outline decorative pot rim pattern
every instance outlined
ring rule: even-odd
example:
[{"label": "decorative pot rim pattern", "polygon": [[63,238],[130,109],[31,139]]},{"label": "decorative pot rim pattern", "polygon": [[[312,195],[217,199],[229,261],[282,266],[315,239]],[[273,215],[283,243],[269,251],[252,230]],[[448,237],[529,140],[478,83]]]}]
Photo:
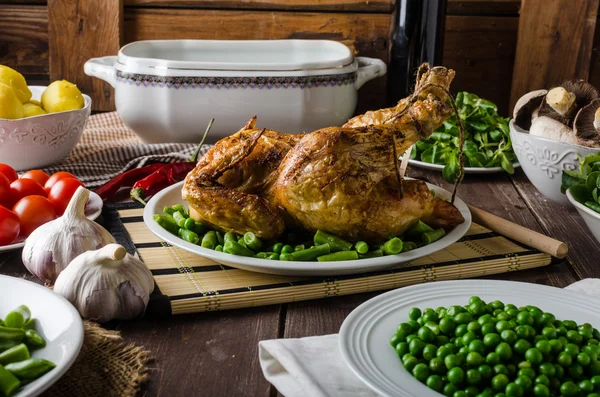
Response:
[{"label": "decorative pot rim pattern", "polygon": [[350,84],[354,84],[357,79],[357,72],[341,74],[307,76],[250,76],[246,77],[222,76],[217,77],[199,76],[159,76],[147,74],[132,73],[128,73],[116,70],[116,81],[133,85],[153,86],[182,88],[255,88],[306,88],[324,86],[338,86]]}]

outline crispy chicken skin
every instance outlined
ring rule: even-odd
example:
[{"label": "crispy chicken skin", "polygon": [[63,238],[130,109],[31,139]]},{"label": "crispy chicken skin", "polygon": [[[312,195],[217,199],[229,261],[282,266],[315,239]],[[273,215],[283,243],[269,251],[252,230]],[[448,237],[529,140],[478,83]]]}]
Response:
[{"label": "crispy chicken skin", "polygon": [[394,155],[399,155],[418,140],[428,136],[450,116],[452,110],[446,103],[446,93],[433,85],[420,90],[425,84],[436,83],[447,89],[455,72],[439,66],[423,73],[415,88],[419,95],[401,100],[396,107],[367,113],[350,120],[344,127],[329,127],[306,134],[283,134],[269,130],[256,128],[256,116],[238,133],[221,140],[202,158],[195,169],[186,178],[182,192],[183,198],[188,201],[195,219],[207,223],[221,231],[231,231],[241,234],[250,230],[263,239],[277,238],[287,228],[301,227],[312,232],[319,229],[353,240],[378,241],[393,235],[400,235],[420,219],[432,226],[450,228],[465,221],[457,208],[449,203],[434,197],[423,181],[400,180]]}]

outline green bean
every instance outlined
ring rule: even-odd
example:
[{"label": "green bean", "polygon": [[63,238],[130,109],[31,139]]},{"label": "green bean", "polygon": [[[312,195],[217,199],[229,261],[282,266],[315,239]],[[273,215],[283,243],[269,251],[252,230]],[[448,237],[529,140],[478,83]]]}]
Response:
[{"label": "green bean", "polygon": [[277,252],[272,252],[267,259],[272,260],[279,260],[280,258],[280,254],[276,253]]},{"label": "green bean", "polygon": [[7,340],[19,342],[24,338],[25,332],[21,329],[6,327],[0,327],[0,340]]},{"label": "green bean", "polygon": [[368,252],[369,248],[368,244],[366,242],[362,241],[358,241],[355,245],[355,247],[356,251],[360,254],[365,254]]},{"label": "green bean", "polygon": [[315,245],[325,244],[325,243],[329,244],[332,252],[349,250],[352,248],[352,244],[336,236],[326,233],[318,229],[314,236],[314,241]]},{"label": "green bean", "polygon": [[273,251],[276,253],[281,253],[282,249],[284,245],[283,243],[278,242],[273,245]]},{"label": "green bean", "polygon": [[419,222],[405,233],[405,237],[411,239],[421,239],[422,234],[428,232],[435,230],[420,220]]},{"label": "green bean", "polygon": [[377,249],[368,252],[364,254],[359,254],[359,258],[361,259],[365,259],[379,257],[383,256],[383,252],[381,249]]},{"label": "green bean", "polygon": [[283,261],[292,261],[294,260],[291,253],[281,253],[279,259]]},{"label": "green bean", "polygon": [[293,247],[290,245],[284,245],[281,250],[281,253],[290,253],[294,252]]},{"label": "green bean", "polygon": [[5,365],[13,362],[17,362],[29,359],[30,357],[29,351],[27,347],[23,342],[1,353],[0,354],[0,365]]},{"label": "green bean", "polygon": [[7,370],[18,378],[22,380],[33,380],[38,378],[49,371],[55,368],[55,364],[47,360],[39,358],[31,358],[20,362],[16,362],[6,365],[5,368]]},{"label": "green bean", "polygon": [[179,227],[183,228],[185,224],[187,218],[183,216],[183,215],[180,211],[176,211],[173,215],[173,218]]},{"label": "green bean", "polygon": [[25,332],[25,336],[23,340],[26,345],[31,348],[42,348],[46,346],[46,342],[42,336],[38,334],[35,330],[31,329],[30,329],[26,331]]},{"label": "green bean", "polygon": [[10,372],[1,365],[0,366],[0,391],[6,396],[12,396],[21,385],[20,381]]},{"label": "green bean", "polygon": [[230,232],[226,232],[224,236],[224,242],[230,241],[234,241],[237,242],[237,237],[234,233]]},{"label": "green bean", "polygon": [[257,251],[261,249],[262,245],[263,245],[261,240],[252,232],[246,232],[243,237],[247,247],[255,251]]},{"label": "green bean", "polygon": [[217,245],[214,250],[219,252],[223,252],[223,246],[221,245]]},{"label": "green bean", "polygon": [[201,246],[205,248],[214,249],[218,244],[217,236],[216,235],[215,231],[210,231],[206,233],[202,239]]},{"label": "green bean", "polygon": [[353,250],[347,250],[343,251],[339,251],[335,252],[325,255],[320,256],[316,259],[320,262],[334,261],[353,260],[358,259],[358,253]]},{"label": "green bean", "polygon": [[0,353],[9,349],[19,344],[19,342],[10,340],[0,340]]},{"label": "green bean", "polygon": [[35,329],[35,326],[36,322],[35,318],[31,318],[27,320],[23,326],[22,329],[26,330],[31,329]]},{"label": "green bean", "polygon": [[3,320],[1,318],[0,320],[0,326],[5,326],[5,324]]},{"label": "green bean", "polygon": [[11,311],[13,312],[8,313],[4,321],[6,327],[17,328],[22,328],[25,322],[23,315],[19,312],[15,311]]},{"label": "green bean", "polygon": [[208,228],[207,225],[204,224],[196,221],[195,223],[194,230],[199,236],[205,234]]},{"label": "green bean", "polygon": [[200,240],[200,238],[195,232],[188,230],[184,228],[179,228],[178,233],[179,237],[184,240],[193,244],[197,244]]},{"label": "green bean", "polygon": [[173,234],[178,235],[179,227],[175,221],[171,216],[155,214],[153,218],[160,226],[169,232]]},{"label": "green bean", "polygon": [[163,209],[163,211],[164,213],[169,215],[173,215],[173,214],[176,210],[174,208],[167,206],[166,205]]},{"label": "green bean", "polygon": [[401,252],[403,247],[403,243],[401,239],[394,237],[383,244],[382,250],[385,255],[393,255],[397,254]]},{"label": "green bean", "polygon": [[291,253],[293,260],[298,261],[309,261],[317,259],[319,257],[330,253],[331,251],[329,244],[322,244],[314,247],[298,251]]},{"label": "green bean", "polygon": [[301,251],[306,249],[305,245],[303,244],[299,244],[295,246],[294,249],[295,253],[297,251]]},{"label": "green bean", "polygon": [[190,231],[196,232],[195,231],[195,221],[191,218],[186,218],[184,222],[184,228]]},{"label": "green bean", "polygon": [[415,249],[419,247],[417,245],[415,242],[409,241],[404,241],[403,244],[402,252],[407,252]]},{"label": "green bean", "polygon": [[232,241],[226,241],[224,247],[224,252],[230,253],[230,254],[242,256],[252,257],[254,256],[254,252],[239,243]]},{"label": "green bean", "polygon": [[432,243],[442,238],[445,234],[445,233],[444,229],[439,228],[441,229],[435,229],[437,230],[427,232],[422,235],[422,242],[427,245]]},{"label": "green bean", "polygon": [[215,231],[215,232],[217,239],[219,245],[223,245],[224,243],[224,238],[223,234],[219,231]]},{"label": "green bean", "polygon": [[174,211],[178,211],[184,216],[187,218],[189,216],[187,211],[185,207],[181,204],[175,204],[177,205],[173,205],[172,207]]}]

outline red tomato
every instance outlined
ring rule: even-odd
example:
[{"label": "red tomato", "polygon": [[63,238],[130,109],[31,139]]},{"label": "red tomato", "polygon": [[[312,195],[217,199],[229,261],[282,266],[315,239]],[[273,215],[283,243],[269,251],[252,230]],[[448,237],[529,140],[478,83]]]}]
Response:
[{"label": "red tomato", "polygon": [[15,213],[0,205],[0,246],[5,245],[11,244],[17,237],[19,235],[20,229],[19,217]]},{"label": "red tomato", "polygon": [[12,182],[17,179],[18,179],[18,175],[14,169],[8,165],[6,164],[0,163],[0,174],[4,174],[10,182]]},{"label": "red tomato", "polygon": [[10,184],[11,196],[11,203],[12,205],[21,199],[27,196],[36,195],[46,197],[47,194],[43,187],[33,180],[29,179],[17,179]]},{"label": "red tomato", "polygon": [[66,178],[58,181],[54,184],[50,191],[48,195],[49,200],[54,204],[58,214],[61,215],[63,214],[71,199],[75,192],[79,186],[84,186],[84,184],[78,180],[73,178]]},{"label": "red tomato", "polygon": [[10,205],[12,201],[10,187],[10,183],[8,179],[4,174],[0,173],[0,206],[10,207]]},{"label": "red tomato", "polygon": [[19,178],[24,179],[30,179],[35,181],[43,187],[49,178],[49,175],[43,171],[39,170],[30,170],[24,174]]},{"label": "red tomato", "polygon": [[57,213],[53,204],[45,197],[37,195],[33,195],[22,198],[18,201],[13,208],[13,212],[17,214],[20,220],[21,229],[20,234],[24,236],[28,236],[41,225],[57,218]]},{"label": "red tomato", "polygon": [[49,177],[44,186],[44,188],[48,193],[50,190],[54,185],[57,182],[62,179],[69,178],[77,179],[78,178],[74,175],[70,173],[66,172],[58,172]]}]

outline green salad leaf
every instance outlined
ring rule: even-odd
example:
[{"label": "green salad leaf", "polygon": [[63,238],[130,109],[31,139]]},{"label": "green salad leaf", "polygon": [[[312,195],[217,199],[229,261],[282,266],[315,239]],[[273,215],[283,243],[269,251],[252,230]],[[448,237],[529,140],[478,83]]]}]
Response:
[{"label": "green salad leaf", "polygon": [[580,166],[578,171],[572,170],[563,170],[561,181],[561,192],[565,194],[568,189],[575,200],[593,210],[600,213],[600,154],[591,154],[584,158],[579,157]]},{"label": "green salad leaf", "polygon": [[[465,167],[477,167],[482,168],[501,167],[510,174],[514,173],[513,163],[517,160],[512,148],[508,124],[509,118],[504,118],[498,115],[496,105],[490,101],[468,92],[459,92],[456,96],[455,101],[459,115],[465,129],[463,149]],[[446,181],[454,184],[459,174],[459,132],[455,113],[427,139],[417,142],[411,153],[410,158],[429,163],[444,165],[443,176]]]}]

